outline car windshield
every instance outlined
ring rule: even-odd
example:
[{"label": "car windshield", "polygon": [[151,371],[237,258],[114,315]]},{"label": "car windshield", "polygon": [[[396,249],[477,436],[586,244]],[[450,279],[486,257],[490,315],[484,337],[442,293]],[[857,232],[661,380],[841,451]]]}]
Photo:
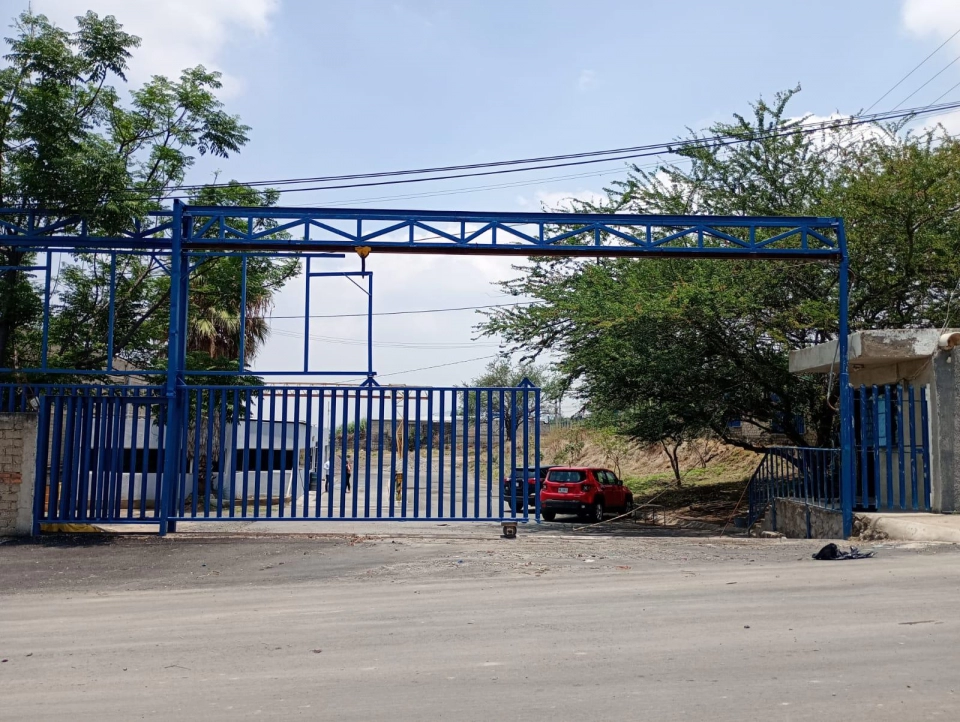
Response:
[{"label": "car windshield", "polygon": [[551,470],[548,474],[547,479],[548,481],[558,483],[564,483],[581,482],[586,479],[586,473],[583,471],[569,470]]}]

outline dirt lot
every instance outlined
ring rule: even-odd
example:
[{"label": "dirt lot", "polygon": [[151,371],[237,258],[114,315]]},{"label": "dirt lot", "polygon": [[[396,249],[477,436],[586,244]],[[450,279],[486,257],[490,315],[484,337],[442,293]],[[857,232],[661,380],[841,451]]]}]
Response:
[{"label": "dirt lot", "polygon": [[809,558],[818,542],[679,536],[685,532],[635,529],[574,533],[574,524],[525,529],[514,541],[500,539],[490,525],[391,528],[388,534],[249,536],[187,532],[165,539],[90,536],[0,543],[0,660],[0,719],[21,720],[234,719],[405,720],[569,719],[856,720],[956,719],[960,713],[956,651],[960,642],[956,597],[960,574],[960,550],[950,545],[882,545],[873,560],[819,563]]}]

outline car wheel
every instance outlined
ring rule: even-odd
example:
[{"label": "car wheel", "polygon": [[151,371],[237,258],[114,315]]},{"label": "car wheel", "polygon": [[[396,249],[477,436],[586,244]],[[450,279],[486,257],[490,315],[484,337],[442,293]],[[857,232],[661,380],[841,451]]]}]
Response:
[{"label": "car wheel", "polygon": [[554,521],[556,517],[556,513],[552,511],[543,511],[541,515],[544,520],[550,522]]},{"label": "car wheel", "polygon": [[634,502],[632,496],[628,496],[625,502],[623,511],[625,513],[629,513],[633,511],[634,507]]},{"label": "car wheel", "polygon": [[589,517],[592,522],[597,523],[603,521],[604,517],[604,508],[603,503],[598,501],[591,506],[590,509]]}]

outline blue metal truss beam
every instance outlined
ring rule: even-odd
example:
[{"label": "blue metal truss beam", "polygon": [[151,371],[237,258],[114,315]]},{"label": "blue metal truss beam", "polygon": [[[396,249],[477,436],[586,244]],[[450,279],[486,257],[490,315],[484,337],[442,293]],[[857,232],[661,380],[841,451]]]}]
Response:
[{"label": "blue metal truss beam", "polygon": [[[815,217],[669,216],[659,215],[560,213],[515,213],[354,209],[251,208],[186,206],[183,213],[206,229],[218,224],[222,231],[217,238],[203,238],[187,229],[183,244],[190,248],[250,247],[259,249],[349,251],[365,245],[378,252],[402,253],[591,256],[648,256],[794,258],[838,258],[843,254],[837,235],[840,219]],[[269,239],[267,231],[245,232],[240,226],[265,217],[279,222],[282,229],[297,237],[286,240]],[[324,235],[309,234],[310,227],[324,231]]]},{"label": "blue metal truss beam", "polygon": [[[400,253],[589,256],[624,256],[839,259],[845,253],[839,232],[841,219],[820,217],[766,217],[560,213],[513,213],[359,209],[182,206],[182,250],[191,251],[212,250],[294,252],[349,252],[365,246],[381,253]],[[0,244],[33,247],[171,252],[173,227],[170,211],[153,213],[153,224],[131,224],[130,230],[112,238],[89,234],[81,217],[49,220],[39,211],[29,212],[29,222],[23,222],[25,211],[0,209],[0,223],[7,232]],[[277,221],[277,229],[263,229],[263,220]],[[286,239],[270,238],[281,231],[292,237]]]}]

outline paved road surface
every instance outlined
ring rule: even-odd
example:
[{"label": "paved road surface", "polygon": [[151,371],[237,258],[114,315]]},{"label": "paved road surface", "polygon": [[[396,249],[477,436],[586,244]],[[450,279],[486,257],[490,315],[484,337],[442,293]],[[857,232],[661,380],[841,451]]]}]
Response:
[{"label": "paved road surface", "polygon": [[513,542],[470,531],[444,538],[302,536],[246,538],[181,535],[166,539],[87,539],[84,543],[0,544],[0,692],[0,720],[279,719],[334,720],[757,720],[954,720],[960,718],[960,551],[954,546],[885,546],[875,559],[853,562],[814,562],[812,542],[606,535],[577,538],[570,533],[524,534]]}]

